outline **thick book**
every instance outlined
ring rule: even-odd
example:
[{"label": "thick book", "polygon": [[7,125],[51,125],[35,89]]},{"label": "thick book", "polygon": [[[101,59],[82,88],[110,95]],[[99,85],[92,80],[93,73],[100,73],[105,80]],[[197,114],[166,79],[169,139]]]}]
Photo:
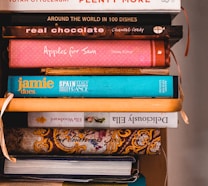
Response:
[{"label": "thick book", "polygon": [[165,47],[167,43],[163,40],[94,40],[57,40],[49,39],[51,40],[35,39],[11,39],[9,42],[9,68],[20,68],[57,67],[103,67],[145,67],[170,66],[170,51],[168,47]]},{"label": "thick book", "polygon": [[89,25],[90,24],[82,26],[71,26],[73,25],[65,26],[33,26],[35,25],[27,26],[29,25],[23,26],[2,26],[2,37],[12,39],[10,38],[25,39],[46,39],[44,38],[51,39],[57,38],[66,39],[123,39],[121,40],[128,39],[168,39],[172,42],[177,42],[182,38],[183,34],[183,25],[158,25],[160,24],[154,25],[136,25],[132,26],[128,25],[104,26],[106,25],[97,26]]},{"label": "thick book", "polygon": [[24,76],[19,75],[15,76],[8,76],[8,84],[7,91],[13,93],[15,97],[54,97],[59,97],[100,98],[165,98],[178,98],[178,76],[173,76],[169,75],[165,76],[154,75],[144,76]]},{"label": "thick book", "polygon": [[[5,127],[59,127],[82,128],[115,128],[119,129],[128,127],[129,128],[178,128],[178,112],[5,112],[3,118]],[[18,119],[18,123],[16,122]]]},{"label": "thick book", "polygon": [[0,2],[0,11],[5,12],[62,12],[144,12],[175,13],[179,13],[181,10],[181,0],[169,0],[165,1],[157,0],[142,0],[144,1],[139,0],[135,1],[131,0],[115,0],[109,1],[111,0],[106,1],[102,0],[103,1],[81,0],[75,0],[53,1],[17,1],[5,0]]},{"label": "thick book", "polygon": [[161,149],[161,136],[160,129],[153,128],[153,129],[119,129],[82,129],[60,128],[41,128],[5,128],[4,131],[6,145],[8,150],[9,154],[21,155],[22,154],[34,154],[56,155],[85,154],[120,155],[137,155],[142,154],[155,155],[160,153]]},{"label": "thick book", "polygon": [[175,16],[169,13],[164,14],[160,13],[161,14],[155,13],[147,13],[149,14],[134,12],[136,13],[94,13],[90,12],[86,13],[33,13],[15,13],[1,13],[0,25],[7,26],[27,26],[32,25],[41,26],[56,26],[54,25],[76,26],[99,25],[103,26],[104,25],[128,25],[128,26],[132,25],[136,26],[147,25],[171,25],[172,20]]},{"label": "thick book", "polygon": [[99,180],[104,182],[108,180],[108,181],[129,180],[136,176],[136,169],[137,171],[137,176],[139,176],[139,169],[138,171],[139,162],[135,160],[135,158],[131,156],[104,156],[100,155],[94,156],[85,155],[81,156],[72,156],[68,155],[66,156],[46,155],[48,156],[42,155],[35,156],[27,155],[14,155],[17,161],[14,163],[6,159],[1,158],[1,171],[2,175],[6,178],[16,179],[20,179],[27,178],[39,180],[68,181],[78,180],[81,182],[89,182]]}]

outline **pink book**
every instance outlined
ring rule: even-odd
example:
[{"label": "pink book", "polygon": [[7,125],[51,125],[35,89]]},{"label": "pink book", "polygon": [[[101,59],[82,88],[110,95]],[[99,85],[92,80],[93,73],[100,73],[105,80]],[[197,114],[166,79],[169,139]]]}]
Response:
[{"label": "pink book", "polygon": [[155,66],[165,67],[169,66],[169,56],[165,41],[161,40],[42,40],[32,40],[34,39],[23,40],[11,39],[9,43],[9,68],[31,68],[54,67],[99,67],[142,67],[157,67]]}]

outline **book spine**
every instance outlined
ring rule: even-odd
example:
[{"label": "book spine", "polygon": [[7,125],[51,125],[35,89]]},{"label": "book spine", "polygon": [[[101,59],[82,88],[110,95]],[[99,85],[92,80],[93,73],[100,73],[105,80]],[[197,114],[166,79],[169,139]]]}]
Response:
[{"label": "book spine", "polygon": [[124,67],[122,66],[132,67],[169,66],[170,62],[169,50],[166,49],[165,41],[161,40],[114,40],[113,42],[110,40],[43,40],[11,39],[9,42],[9,68],[26,68],[59,67],[78,67],[82,66],[95,67]]},{"label": "book spine", "polygon": [[63,113],[59,112],[53,113],[47,112],[39,113],[33,112],[28,114],[28,127],[39,127],[43,126],[50,127],[87,127],[94,128],[92,127],[117,128],[126,128],[127,125],[129,129],[130,128],[143,128],[141,127],[151,128],[156,127],[161,128],[168,127],[170,123],[170,127],[176,128],[178,120],[177,119],[177,113],[120,113],[101,113],[97,112],[87,113],[89,112],[83,113],[84,112],[78,113],[71,113],[67,112]]},{"label": "book spine", "polygon": [[28,119],[27,126],[30,127],[58,127],[81,128],[127,128],[125,127],[132,128],[178,128],[178,112],[162,112],[164,113],[158,112],[29,112],[27,116],[27,121]]},{"label": "book spine", "polygon": [[138,67],[74,67],[56,68],[51,67],[49,68],[11,68],[9,69],[7,74],[14,75],[64,75],[66,76],[71,75],[119,75],[169,75],[170,73],[170,69],[168,66],[167,68],[163,67],[140,68]]},{"label": "book spine", "polygon": [[[168,68],[154,68],[156,67],[150,68],[146,68],[126,67],[70,67],[66,68],[42,68],[38,74],[51,75],[169,75],[170,71],[170,69]],[[16,73],[18,73],[22,72],[23,69],[18,69]],[[28,76],[30,74],[32,73],[28,72]],[[25,74],[25,70],[24,68],[24,72]],[[15,68],[11,69],[14,70],[14,69]],[[16,71],[17,67],[15,70]]]},{"label": "book spine", "polygon": [[153,76],[148,76],[8,76],[8,92],[14,93],[15,97],[90,97],[99,98],[103,97],[107,98],[140,97],[144,97],[148,98],[157,97],[169,98],[178,97],[177,93],[178,89],[177,82],[178,84],[178,76]]},{"label": "book spine", "polygon": [[117,0],[99,1],[79,0],[53,1],[55,2],[43,1],[36,1],[30,0],[22,2],[23,1],[17,1],[5,0],[0,2],[0,11],[5,11],[28,12],[82,12],[170,12],[174,12],[178,13],[181,9],[181,0],[173,0],[169,1],[153,0],[155,1],[149,0],[140,1],[126,0]]},{"label": "book spine", "polygon": [[94,25],[114,25],[112,26],[121,25],[128,25],[128,26],[132,25],[136,26],[141,25],[171,25],[171,22],[174,16],[170,14],[149,14],[141,13],[143,14],[135,13],[95,13],[89,12],[87,13],[15,13],[9,14],[11,13],[5,13],[1,15],[0,24],[6,26],[26,26],[30,25],[43,26],[53,26],[57,24],[59,25],[73,26]]},{"label": "book spine", "polygon": [[6,128],[4,132],[5,132],[5,138],[8,150],[10,154],[54,154],[58,155],[65,154],[86,154],[119,155],[130,154],[134,155],[139,154],[147,154],[152,155],[160,153],[161,143],[161,138],[160,129],[142,129],[134,130],[126,129],[110,130],[98,129],[100,130],[92,129],[82,129],[52,128]]},{"label": "book spine", "polygon": [[66,26],[30,26],[2,26],[2,38],[9,38],[36,39],[51,38],[55,38],[70,39],[68,38],[77,39],[81,38],[84,39],[141,39],[162,39],[177,40],[182,38],[182,26],[159,25],[137,26],[124,25],[110,26],[103,26],[105,25],[99,26],[88,25],[82,26],[70,26],[72,25]]},{"label": "book spine", "polygon": [[[41,112],[39,111],[46,112],[55,112],[53,111],[62,112],[84,112],[82,111],[91,112],[122,112],[126,111],[131,112],[172,112],[181,111],[182,107],[183,100],[179,98],[171,98],[167,99],[161,98],[154,99],[144,98],[124,98],[126,99],[120,98],[65,98],[67,99],[59,98],[46,98],[42,99],[38,98],[13,98],[7,107],[6,111],[11,112]],[[3,107],[5,100],[5,98],[0,98],[0,106]]]}]

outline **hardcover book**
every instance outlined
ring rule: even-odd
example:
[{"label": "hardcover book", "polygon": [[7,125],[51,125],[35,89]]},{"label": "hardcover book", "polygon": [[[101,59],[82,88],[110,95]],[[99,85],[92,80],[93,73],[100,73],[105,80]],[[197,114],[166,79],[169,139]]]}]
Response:
[{"label": "hardcover book", "polygon": [[96,67],[144,67],[169,66],[170,62],[170,56],[169,51],[166,46],[168,44],[163,40],[112,40],[89,40],[55,40],[51,39],[49,40],[37,39],[39,40],[31,39],[11,39],[9,42],[9,68],[27,68],[50,67]]},{"label": "hardcover book", "polygon": [[88,25],[82,26],[71,26],[73,25],[65,26],[33,26],[35,25],[27,26],[2,26],[2,37],[5,38],[32,39],[40,39],[47,38],[52,39],[56,38],[67,39],[123,39],[121,40],[128,39],[165,39],[175,43],[181,39],[183,34],[183,27],[180,25],[174,25],[176,26],[168,25],[136,25],[132,26],[128,25],[105,26],[105,25],[98,26]]},{"label": "hardcover book", "polygon": [[33,0],[25,1],[17,1],[5,0],[0,2],[0,11],[25,12],[149,12],[158,12],[163,13],[161,12],[172,13],[179,13],[181,9],[181,0],[173,0],[169,1],[153,0],[155,1],[149,0],[139,1],[127,0],[98,1],[86,0],[77,0],[55,1],[51,2],[47,1],[31,1]]},{"label": "hardcover book", "polygon": [[1,159],[1,172],[4,178],[9,178],[14,180],[20,179],[18,180],[27,179],[41,180],[60,181],[73,181],[77,180],[77,182],[90,182],[98,180],[105,182],[106,181],[119,181],[119,180],[124,182],[128,180],[135,180],[139,175],[138,167],[138,163],[134,157],[128,156],[83,156],[69,156],[71,155],[63,156],[51,156],[37,155],[39,156],[21,155],[23,156],[13,155],[17,159],[16,164],[4,158]]},{"label": "hardcover book", "polygon": [[[82,128],[115,128],[119,129],[128,127],[129,128],[177,128],[178,124],[178,112],[24,112],[6,112],[3,117],[5,127],[59,127]],[[18,118],[18,124],[16,122]]]},{"label": "hardcover book", "polygon": [[57,25],[74,26],[98,25],[102,26],[107,25],[128,25],[128,26],[132,25],[136,26],[147,25],[171,25],[171,21],[175,16],[169,13],[163,14],[153,13],[149,14],[134,12],[136,13],[126,13],[128,12],[122,13],[94,13],[90,12],[86,13],[59,13],[15,13],[1,13],[0,25],[7,26],[27,26],[31,25],[40,26],[53,26]]},{"label": "hardcover book", "polygon": [[150,75],[148,76],[8,76],[8,84],[7,91],[13,93],[15,97],[74,97],[107,98],[133,98],[137,97],[144,98],[178,98],[178,76],[169,76]]},{"label": "hardcover book", "polygon": [[[180,98],[165,98],[167,99],[161,98],[152,99],[146,98],[124,98],[126,99],[120,98],[55,98],[57,99],[51,98],[47,98],[13,98],[6,109],[6,111],[13,112],[41,112],[39,111],[48,112],[55,112],[53,111],[62,112],[60,111],[67,112],[84,112],[82,111],[91,112],[148,112],[174,112],[181,111],[183,103],[183,100]],[[6,98],[0,98],[0,106],[3,106]]]},{"label": "hardcover book", "polygon": [[5,128],[4,132],[5,136],[6,145],[9,153],[17,155],[26,154],[64,155],[68,154],[87,154],[118,155],[134,155],[145,154],[154,155],[160,153],[161,143],[161,138],[160,129],[137,129],[133,130],[127,129],[82,129],[60,128]]}]

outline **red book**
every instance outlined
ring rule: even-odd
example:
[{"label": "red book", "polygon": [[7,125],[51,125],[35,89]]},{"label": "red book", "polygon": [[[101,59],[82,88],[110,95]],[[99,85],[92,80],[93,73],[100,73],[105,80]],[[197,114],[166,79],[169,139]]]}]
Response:
[{"label": "red book", "polygon": [[23,40],[19,40],[11,39],[9,43],[9,68],[30,68],[53,67],[78,67],[82,66],[89,67],[155,67],[166,67],[170,64],[168,48],[164,40],[42,40],[29,39]]}]

